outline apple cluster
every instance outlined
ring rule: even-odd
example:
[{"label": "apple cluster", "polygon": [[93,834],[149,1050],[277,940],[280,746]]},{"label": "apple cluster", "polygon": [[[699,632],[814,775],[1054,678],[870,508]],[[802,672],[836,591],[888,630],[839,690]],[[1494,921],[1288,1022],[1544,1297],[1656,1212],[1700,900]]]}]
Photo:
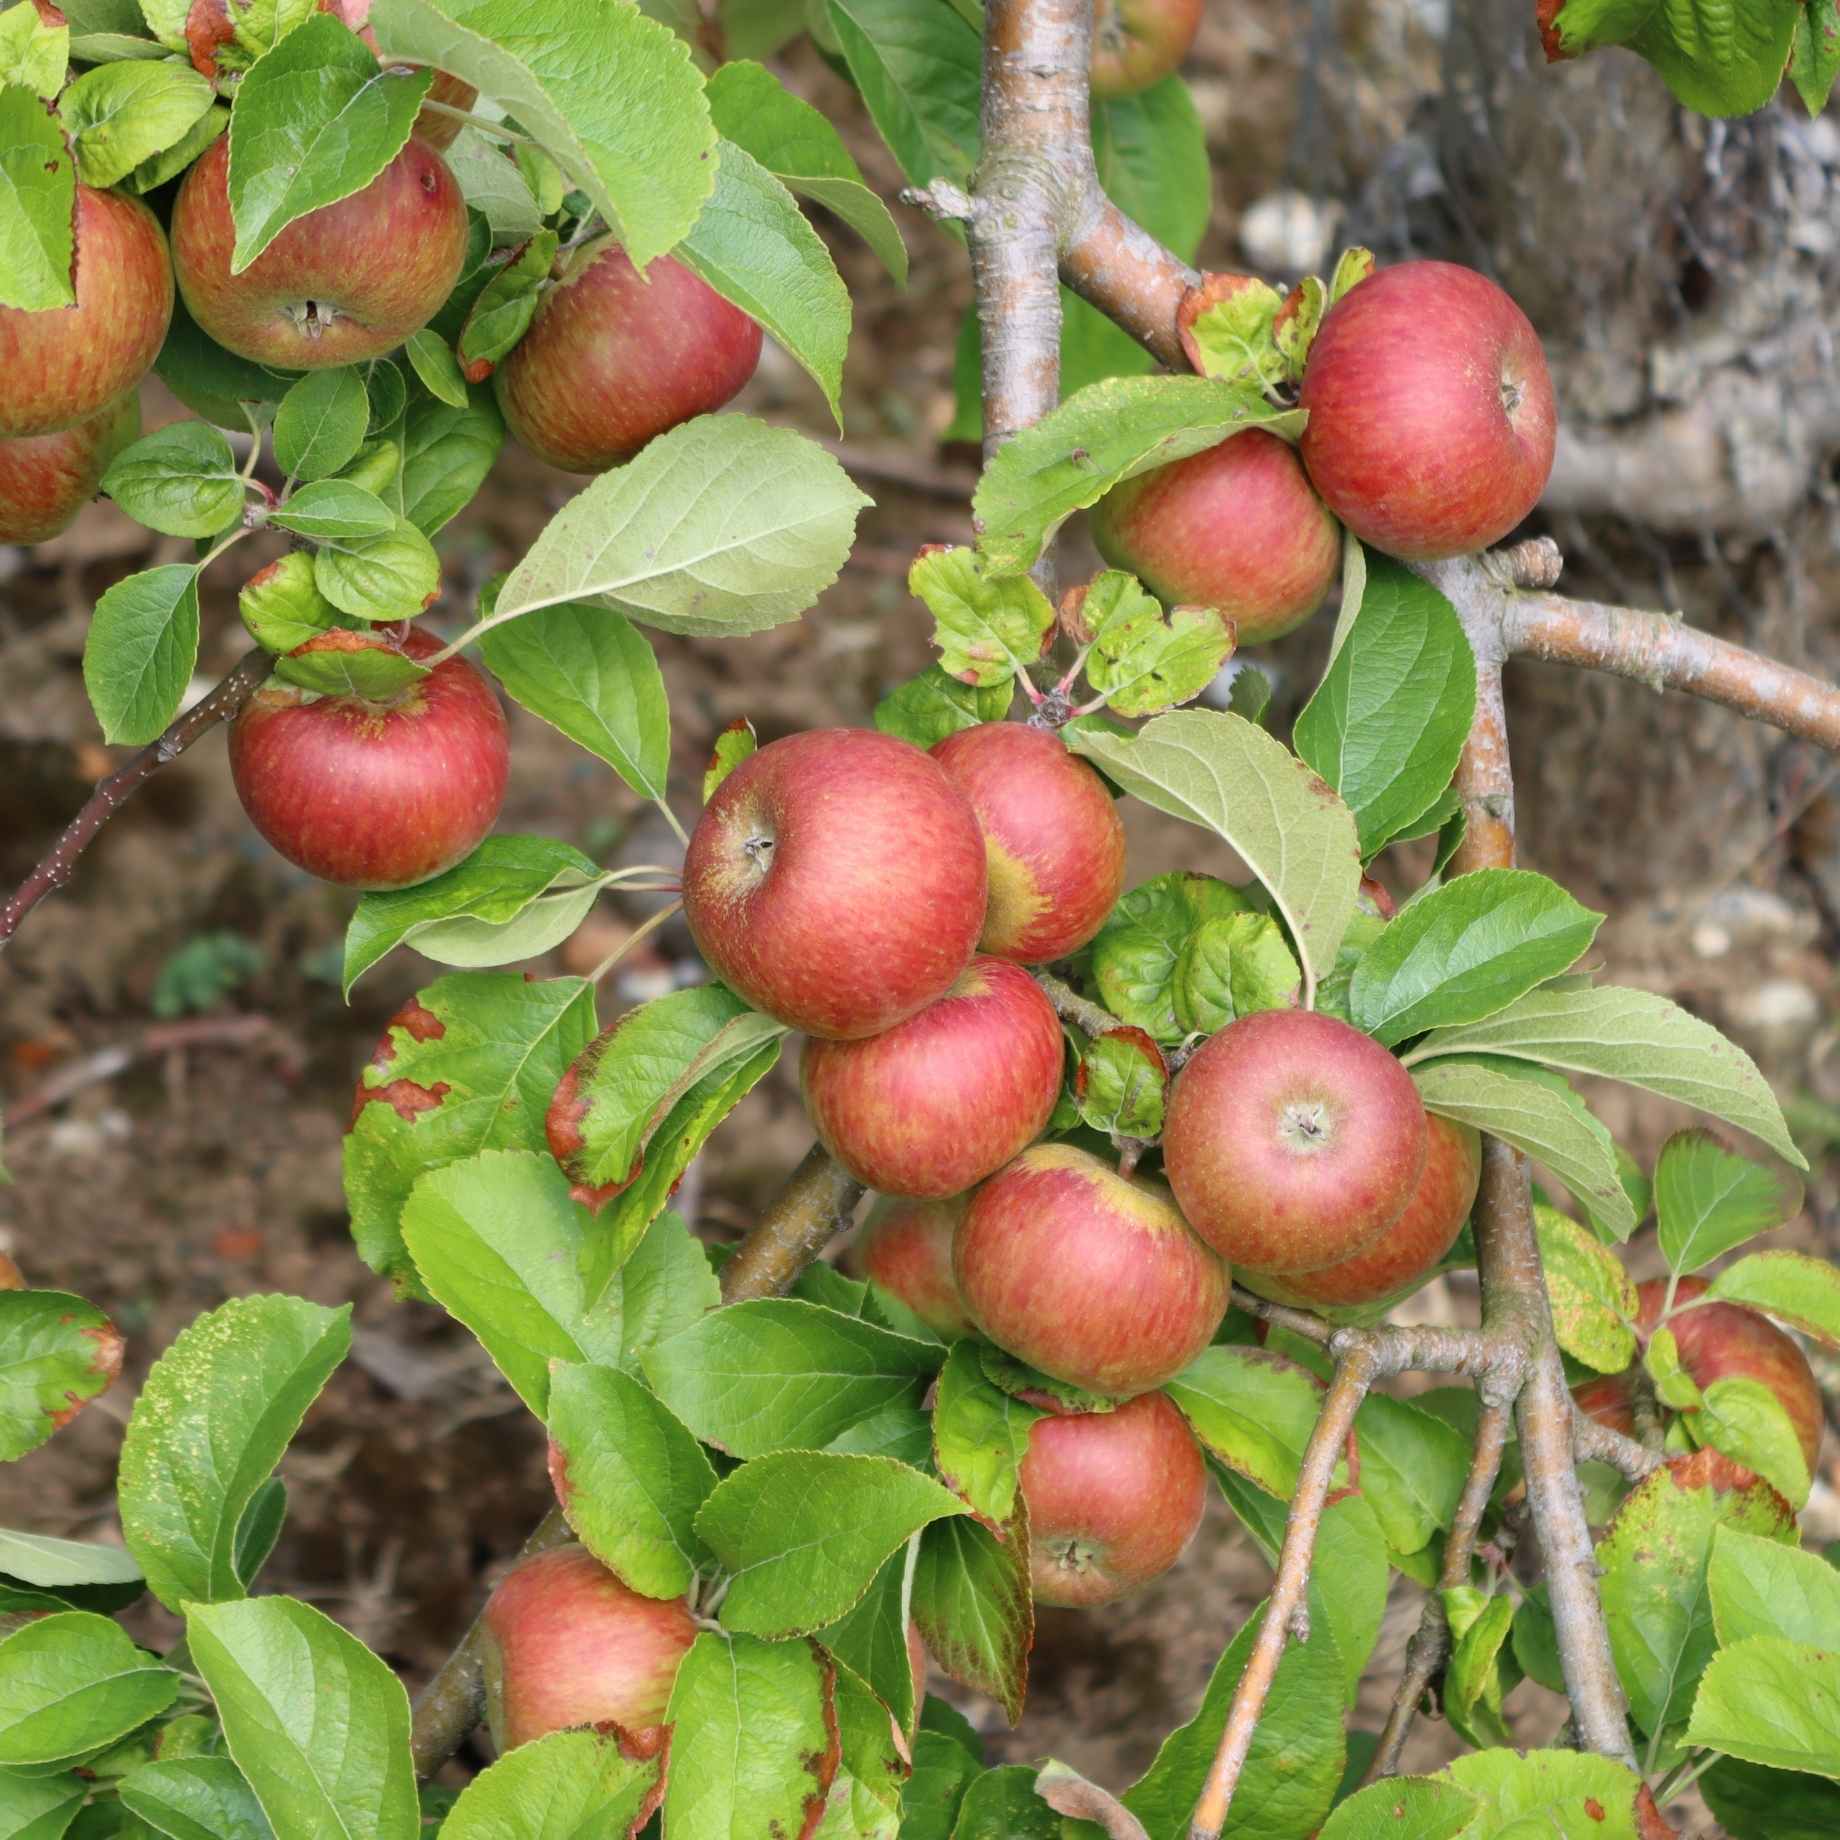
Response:
[{"label": "apple cluster", "polygon": [[1557,422],[1553,387],[1538,336],[1513,299],[1485,276],[1455,264],[1418,260],[1383,269],[1358,282],[1328,309],[1310,344],[1295,402],[1308,417],[1297,447],[1258,429],[1245,430],[1202,452],[1124,481],[1093,507],[1092,532],[1102,553],[1169,603],[1216,606],[1236,623],[1240,645],[1269,641],[1293,629],[1320,607],[1340,574],[1342,525],[1368,545],[1404,561],[1428,561],[1483,550],[1511,532],[1535,507],[1552,469]]}]

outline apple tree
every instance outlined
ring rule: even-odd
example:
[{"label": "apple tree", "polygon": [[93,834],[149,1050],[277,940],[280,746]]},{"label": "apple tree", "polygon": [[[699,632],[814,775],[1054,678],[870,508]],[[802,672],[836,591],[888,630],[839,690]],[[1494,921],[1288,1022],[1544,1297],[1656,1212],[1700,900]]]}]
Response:
[{"label": "apple tree", "polygon": [[[1840,1271],[1805,1253],[1750,1245],[1798,1213],[1803,1158],[1759,1069],[1702,1020],[1588,967],[1601,916],[1516,860],[1503,669],[1533,655],[1689,692],[1833,750],[1840,692],[1663,616],[1562,598],[1551,540],[1514,542],[1552,468],[1557,408],[1536,328],[1487,277],[1353,250],[1291,288],[1191,267],[1205,215],[1205,153],[1180,74],[1199,0],[770,0],[699,7],[652,0],[20,0],[0,20],[0,541],[43,541],[97,492],[192,554],[114,581],[93,607],[83,671],[103,739],[136,747],[0,911],[1,945],[65,882],[110,814],[162,765],[221,725],[250,823],[299,867],[353,890],[344,989],[402,948],[440,969],[393,1018],[357,1081],[343,1164],[352,1235],[409,1309],[443,1309],[477,1337],[546,1441],[556,1498],[464,1641],[419,1695],[319,1609],[259,1587],[288,1510],[276,1466],[351,1339],[350,1309],[258,1295],[200,1316],[154,1362],[121,1440],[118,1544],[0,1532],[0,1834],[304,1840],[1012,1836],[1659,1836],[1691,1787],[1737,1840],[1840,1832],[1840,1572],[1801,1540],[1826,1411],[1800,1338],[1840,1346]],[[908,576],[939,655],[854,729],[718,736],[700,785],[668,784],[672,709],[648,630],[729,646],[808,613],[848,559],[864,493],[818,441],[726,408],[772,337],[837,409],[852,303],[807,208],[823,210],[904,278],[907,233],[825,118],[760,61],[803,32],[850,78],[921,208],[967,247],[977,302],[960,342],[985,451],[968,545],[924,547]],[[1103,1607],[1178,1562],[1215,1490],[1273,1566],[1272,1584],[1140,1781],[1099,1786],[1057,1762],[993,1768],[929,1674],[1023,1714],[1036,1603]],[[1549,57],[1627,46],[1695,110],[1755,110],[1784,77],[1818,109],[1840,65],[1832,0],[1660,9],[1540,0]],[[555,838],[497,830],[510,749],[501,697],[554,726],[669,819],[682,860],[609,868]],[[123,1338],[94,1305],[0,1266],[0,1455],[24,1459],[119,1373]],[[738,1245],[707,1245],[670,1203],[689,1166],[797,1036],[814,1146]],[[710,976],[613,1016],[593,976],[531,974],[616,885],[680,903]],[[509,570],[436,630],[441,547],[510,441],[589,478]],[[1334,605],[1331,660],[1287,738],[1271,731],[1263,677],[1230,661]],[[1587,1107],[1574,1079],[1621,1081],[1703,1114],[1640,1169]],[[190,708],[206,570],[230,574],[252,650]],[[1348,1729],[1393,1588],[1423,1606],[1382,1730]],[[1132,883],[1119,808],[1132,799],[1194,827],[1186,868]],[[1444,1271],[1479,1273],[1479,1320],[1441,1329],[1396,1321],[1397,1305]],[[1566,1711],[1557,1741],[1527,1750],[1503,1698],[1526,1681]],[[1433,1710],[1462,1754],[1432,1776],[1399,1774],[1408,1732]],[[183,1640],[154,1654],[116,1618],[145,1595],[184,1620]],[[141,436],[135,388],[151,366],[193,414]],[[1065,580],[1056,532],[1085,513],[1110,567]],[[1369,870],[1402,844],[1430,871],[1398,904]],[[498,1758],[466,1782],[444,1765],[483,1720]],[[1650,1219],[1667,1277],[1637,1286],[1624,1255]],[[268,530],[286,551],[238,579],[239,545]],[[843,1266],[824,1253],[878,1192]]]}]

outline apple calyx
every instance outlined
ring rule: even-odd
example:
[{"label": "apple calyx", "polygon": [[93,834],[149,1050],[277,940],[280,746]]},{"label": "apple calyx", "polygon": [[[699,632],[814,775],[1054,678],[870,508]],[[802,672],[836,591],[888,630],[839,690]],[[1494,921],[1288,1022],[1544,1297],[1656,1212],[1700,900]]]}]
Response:
[{"label": "apple calyx", "polygon": [[1291,1102],[1280,1109],[1277,1125],[1277,1136],[1287,1148],[1307,1154],[1320,1152],[1331,1147],[1334,1140],[1332,1109],[1320,1100]]}]

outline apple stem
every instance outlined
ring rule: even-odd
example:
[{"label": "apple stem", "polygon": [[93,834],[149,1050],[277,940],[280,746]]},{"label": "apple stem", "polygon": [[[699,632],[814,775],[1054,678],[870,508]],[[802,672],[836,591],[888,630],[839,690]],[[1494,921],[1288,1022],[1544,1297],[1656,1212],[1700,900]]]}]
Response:
[{"label": "apple stem", "polygon": [[640,925],[588,975],[587,981],[596,984],[611,971],[650,934],[666,923],[682,910],[683,902],[680,898],[650,917]]},{"label": "apple stem", "polygon": [[654,796],[653,802],[664,818],[680,844],[687,849],[689,842],[689,837],[683,825],[665,798],[661,794]]},{"label": "apple stem", "polygon": [[536,144],[532,137],[471,111],[425,98],[421,105],[423,111],[456,120],[490,137],[514,144]]}]

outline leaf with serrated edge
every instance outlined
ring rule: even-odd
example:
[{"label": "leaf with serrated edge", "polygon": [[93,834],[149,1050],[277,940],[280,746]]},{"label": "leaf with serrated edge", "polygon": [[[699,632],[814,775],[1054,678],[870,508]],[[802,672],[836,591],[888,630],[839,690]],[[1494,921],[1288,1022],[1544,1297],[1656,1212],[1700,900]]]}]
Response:
[{"label": "leaf with serrated edge", "polygon": [[980,1516],[997,1525],[1007,1522],[1014,1509],[1020,1465],[1027,1452],[1031,1427],[1045,1411],[1003,1392],[986,1378],[974,1343],[963,1340],[953,1347],[941,1374],[931,1423],[937,1466],[943,1479],[963,1496]]},{"label": "leaf with serrated edge", "polygon": [[1306,959],[1306,1004],[1317,980],[1328,973],[1355,907],[1361,871],[1354,815],[1317,775],[1257,725],[1222,711],[1185,710],[1154,718],[1128,740],[1087,728],[1070,741],[1071,750],[1097,763],[1110,779],[1149,805],[1212,831],[1241,856],[1269,891]]},{"label": "leaf with serrated edge", "polygon": [[935,1521],[921,1536],[913,1579],[912,1616],[931,1656],[950,1679],[995,1698],[1013,1727],[1022,1715],[1034,1629],[1026,1503],[1019,1494],[1014,1517],[1000,1536],[970,1517]]},{"label": "leaf with serrated edge", "polygon": [[1728,1526],[1719,1526],[1714,1533],[1706,1578],[1717,1640],[1723,1647],[1759,1634],[1830,1647],[1840,1626],[1840,1568],[1816,1553]]},{"label": "leaf with serrated edge", "polygon": [[1825,1259],[1787,1250],[1751,1253],[1715,1276],[1706,1298],[1744,1304],[1776,1317],[1834,1348],[1840,1348],[1840,1270]]},{"label": "leaf with serrated edge", "polygon": [[[30,1768],[69,1759],[79,1761],[165,1711],[177,1696],[180,1677],[137,1648],[122,1626],[106,1616],[82,1611],[64,1611],[28,1620],[0,1640],[0,1771]],[[0,1792],[10,1779],[0,1773]]]},{"label": "leaf with serrated edge", "polygon": [[641,1828],[662,1794],[663,1759],[635,1759],[624,1756],[618,1736],[590,1730],[556,1731],[519,1745],[470,1780],[439,1827],[444,1840],[620,1840]]},{"label": "leaf with serrated edge", "polygon": [[123,1779],[119,1792],[122,1805],[171,1840],[273,1840],[272,1830],[245,1777],[227,1757],[191,1756],[151,1762]]},{"label": "leaf with serrated edge", "polygon": [[1638,1310],[1635,1286],[1620,1261],[1590,1230],[1550,1207],[1535,1206],[1535,1221],[1556,1336],[1563,1351],[1596,1371],[1609,1374],[1622,1372],[1635,1357],[1636,1341],[1630,1326]]},{"label": "leaf with serrated edge", "polygon": [[1819,1648],[1774,1636],[1754,1637],[1722,1649],[1710,1660],[1693,1705],[1685,1740],[1755,1764],[1840,1779],[1840,1655],[1829,1645]]}]

